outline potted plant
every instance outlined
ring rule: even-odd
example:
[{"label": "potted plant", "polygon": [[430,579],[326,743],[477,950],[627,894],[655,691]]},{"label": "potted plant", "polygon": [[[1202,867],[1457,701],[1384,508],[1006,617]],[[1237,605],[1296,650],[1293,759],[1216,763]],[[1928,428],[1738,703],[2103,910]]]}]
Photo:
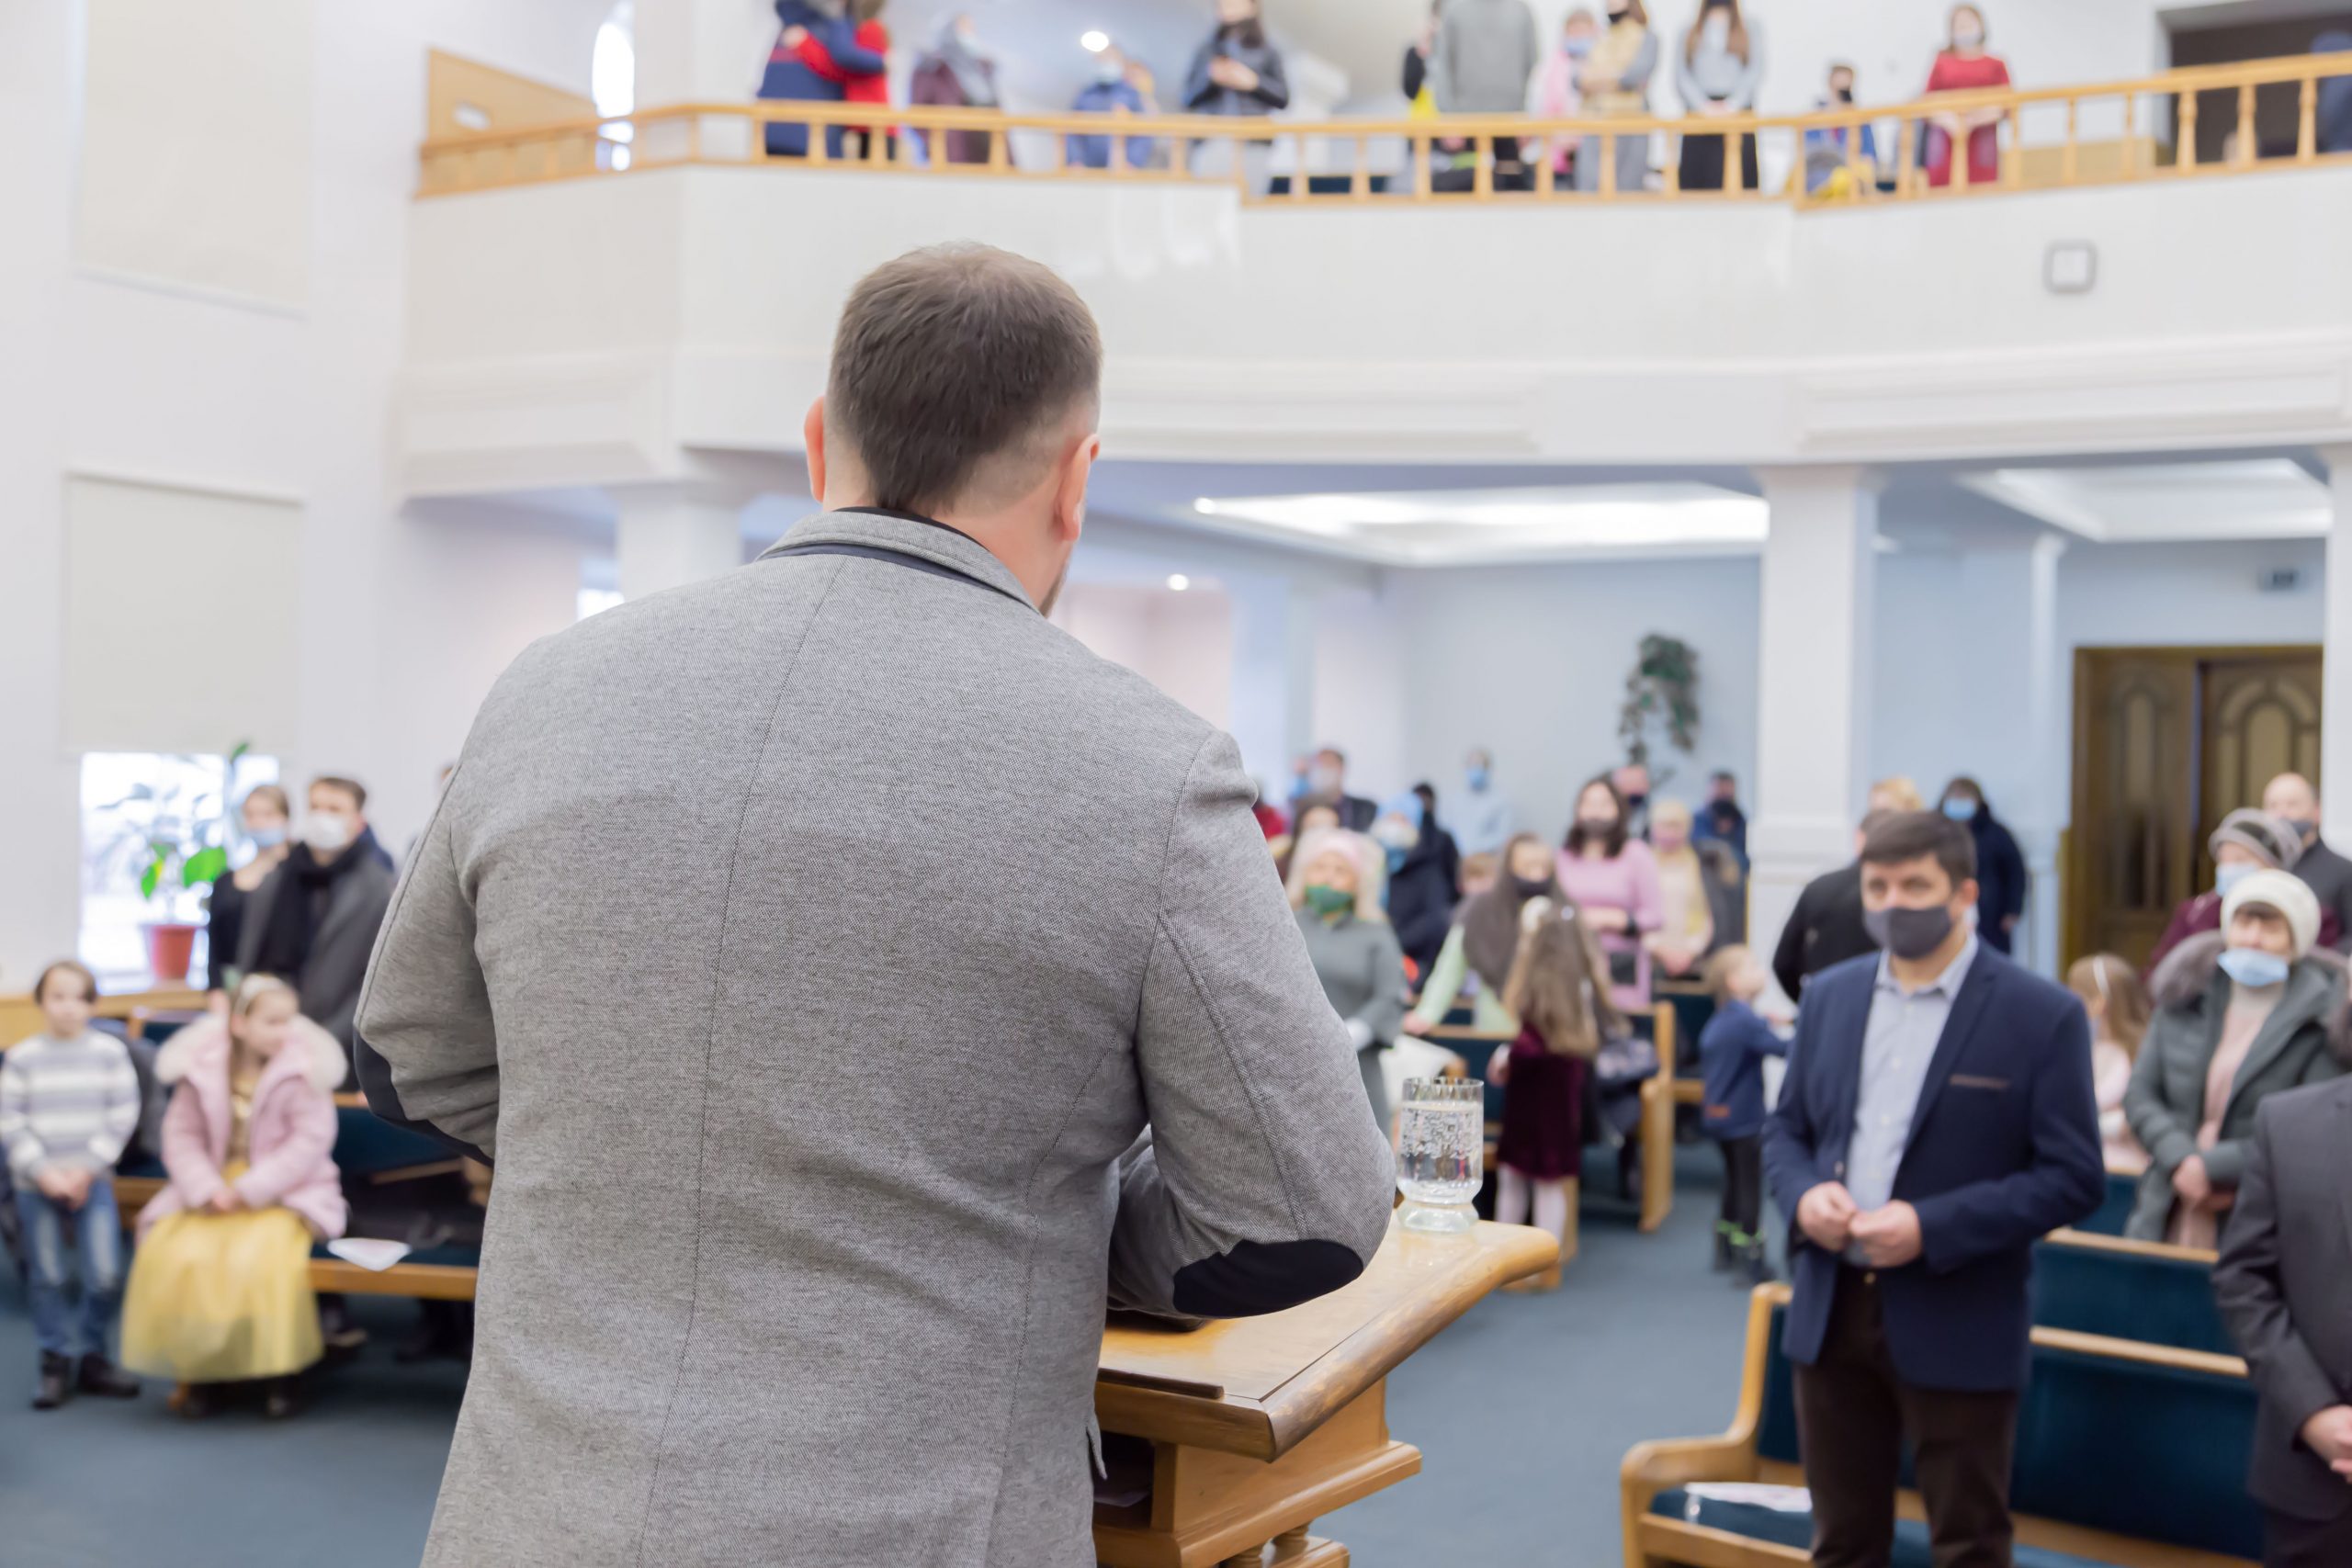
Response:
[{"label": "potted plant", "polygon": [[[1685,641],[1654,632],[1642,639],[1634,669],[1629,672],[1620,716],[1620,737],[1627,761],[1649,765],[1652,754],[1648,733],[1654,721],[1662,721],[1672,747],[1687,755],[1694,750],[1700,715],[1697,699],[1698,655]],[[1670,770],[1654,772],[1654,784],[1661,784],[1672,775]]]},{"label": "potted plant", "polygon": [[215,784],[191,783],[198,759],[183,758],[170,783],[137,785],[107,809],[119,813],[123,825],[107,852],[126,869],[136,866],[138,890],[160,917],[142,923],[151,976],[157,985],[185,985],[191,967],[195,937],[204,927],[204,904],[215,881],[228,870],[228,847],[232,834],[229,785],[248,746],[241,741],[224,759]]}]

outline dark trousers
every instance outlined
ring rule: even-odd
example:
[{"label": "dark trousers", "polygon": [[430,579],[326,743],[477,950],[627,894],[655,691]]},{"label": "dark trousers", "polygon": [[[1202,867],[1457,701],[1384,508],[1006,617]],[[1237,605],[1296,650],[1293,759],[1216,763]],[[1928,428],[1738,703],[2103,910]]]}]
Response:
[{"label": "dark trousers", "polygon": [[843,152],[850,161],[865,162],[873,156],[873,145],[878,136],[885,143],[881,157],[886,162],[895,162],[898,155],[895,133],[876,131],[871,129],[848,130]]},{"label": "dark trousers", "polygon": [[2266,1509],[2264,1564],[2268,1568],[2342,1568],[2352,1562],[2352,1509],[2328,1521],[2312,1521]]},{"label": "dark trousers", "polygon": [[[1681,190],[1722,190],[1725,186],[1726,136],[1685,133],[1681,140],[1679,185]],[[1743,189],[1753,191],[1759,187],[1756,138],[1750,133],[1739,137]]]},{"label": "dark trousers", "polygon": [[1759,1243],[1762,1200],[1762,1176],[1759,1135],[1718,1140],[1724,1166],[1724,1180],[1718,1229],[1734,1246],[1747,1247]]},{"label": "dark trousers", "polygon": [[1842,1266],[1818,1363],[1795,1368],[1795,1400],[1804,1472],[1815,1509],[1814,1568],[1886,1568],[1892,1551],[1902,1445],[1907,1435],[1915,1453],[1917,1477],[1928,1517],[1936,1568],[2011,1568],[2013,1534],[2008,1495],[2018,1404],[2016,1393],[1967,1393],[1917,1388],[1899,1380],[1887,1348],[1875,1276]]}]

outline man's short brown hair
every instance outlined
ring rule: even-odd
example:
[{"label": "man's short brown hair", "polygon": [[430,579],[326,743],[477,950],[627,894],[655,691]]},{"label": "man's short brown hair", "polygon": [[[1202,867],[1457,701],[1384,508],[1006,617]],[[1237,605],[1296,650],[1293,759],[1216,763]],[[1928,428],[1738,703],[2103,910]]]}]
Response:
[{"label": "man's short brown hair", "polygon": [[308,789],[314,791],[322,787],[342,792],[351,798],[355,811],[364,813],[368,793],[358,782],[345,777],[332,775],[322,775],[311,780]]},{"label": "man's short brown hair", "polygon": [[1867,831],[1860,858],[1865,865],[1894,865],[1932,855],[1948,875],[1954,888],[1976,876],[1977,863],[1973,840],[1969,829],[1936,810],[1887,814]]},{"label": "man's short brown hair", "polygon": [[917,250],[873,270],[854,288],[838,324],[827,389],[826,431],[863,469],[875,504],[929,516],[966,504],[984,509],[1027,491],[1056,457],[1060,436],[1074,412],[1091,419],[1100,403],[1101,337],[1090,310],[1068,283],[1041,264],[992,247],[966,243]]}]

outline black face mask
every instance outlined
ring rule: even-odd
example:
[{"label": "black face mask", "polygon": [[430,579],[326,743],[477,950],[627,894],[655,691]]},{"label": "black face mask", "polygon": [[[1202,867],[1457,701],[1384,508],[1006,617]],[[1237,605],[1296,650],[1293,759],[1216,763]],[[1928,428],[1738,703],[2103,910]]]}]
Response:
[{"label": "black face mask", "polygon": [[1584,818],[1578,819],[1577,826],[1582,837],[1589,840],[1597,840],[1605,841],[1616,830],[1618,824],[1614,818]]},{"label": "black face mask", "polygon": [[1854,100],[1854,93],[1852,87],[1849,87],[1834,89],[1834,96],[1838,101],[1850,105]]},{"label": "black face mask", "polygon": [[1949,938],[1954,927],[1954,918],[1947,907],[1936,906],[1926,908],[1894,908],[1864,913],[1865,930],[1878,945],[1904,960],[1917,960],[1934,953]]},{"label": "black face mask", "polygon": [[1552,885],[1550,877],[1528,878],[1513,874],[1510,879],[1511,885],[1518,897],[1523,901],[1548,895]]}]

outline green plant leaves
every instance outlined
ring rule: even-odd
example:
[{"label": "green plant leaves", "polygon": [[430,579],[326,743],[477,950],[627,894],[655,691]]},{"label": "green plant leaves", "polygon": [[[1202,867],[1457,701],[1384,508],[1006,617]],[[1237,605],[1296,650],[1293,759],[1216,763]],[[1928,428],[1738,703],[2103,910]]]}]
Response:
[{"label": "green plant leaves", "polygon": [[186,861],[182,868],[182,886],[188,888],[209,886],[228,871],[228,859],[226,850],[219,846],[212,846],[200,850]]},{"label": "green plant leaves", "polygon": [[1628,761],[1647,762],[1650,751],[1648,733],[1652,719],[1663,716],[1669,742],[1685,754],[1694,751],[1700,718],[1696,692],[1698,682],[1697,654],[1688,644],[1678,638],[1654,633],[1642,637],[1634,669],[1627,677],[1625,699],[1621,708],[1619,732]]}]

